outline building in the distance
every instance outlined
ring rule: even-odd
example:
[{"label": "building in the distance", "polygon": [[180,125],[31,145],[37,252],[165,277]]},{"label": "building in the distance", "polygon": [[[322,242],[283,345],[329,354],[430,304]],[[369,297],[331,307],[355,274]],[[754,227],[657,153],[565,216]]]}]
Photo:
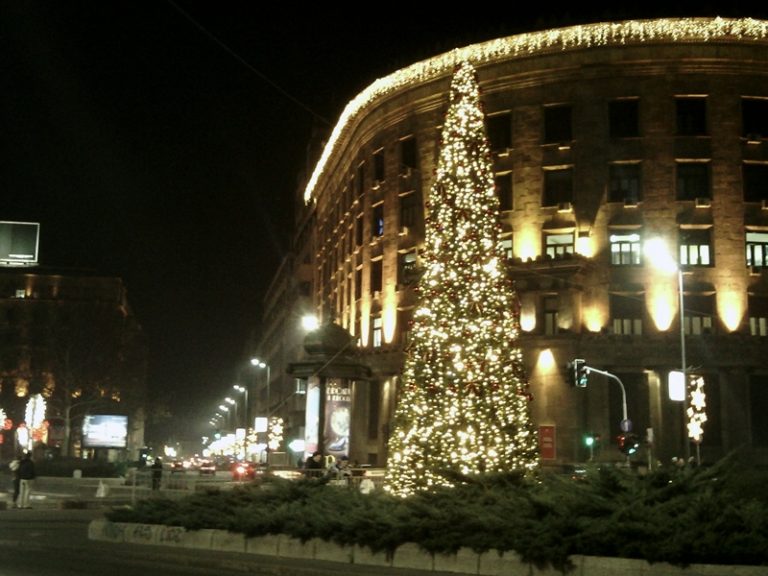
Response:
[{"label": "building in the distance", "polygon": [[[425,204],[432,184],[451,75],[456,63],[465,58],[476,66],[487,120],[510,274],[519,292],[522,332],[520,340],[534,396],[533,415],[540,428],[543,464],[582,461],[591,457],[583,437],[596,433],[602,438],[593,455],[596,460],[622,460],[616,444],[625,413],[634,431],[652,442],[634,458],[665,461],[694,451],[686,439],[685,402],[669,399],[667,377],[685,364],[690,377],[704,377],[707,420],[700,449],[705,462],[742,446],[754,450],[757,458],[768,459],[768,205],[768,21],[699,18],[601,23],[523,34],[457,49],[397,71],[369,86],[347,105],[306,185],[305,200],[313,232],[301,246],[312,246],[312,298],[318,314],[333,319],[354,336],[373,372],[373,380],[355,383],[353,393],[364,433],[350,439],[350,457],[376,465],[385,464],[388,428],[408,338],[424,230]],[[567,364],[577,358],[614,378],[592,373],[585,388],[573,386]],[[647,254],[644,249],[650,239],[663,239],[682,274],[657,269],[664,259],[661,248]]]},{"label": "building in the distance", "polygon": [[120,278],[87,271],[28,265],[0,265],[0,409],[4,421],[0,459],[8,460],[24,448],[48,453],[115,460],[138,460],[140,450],[144,445],[147,351],[142,330],[127,301],[126,290]]}]

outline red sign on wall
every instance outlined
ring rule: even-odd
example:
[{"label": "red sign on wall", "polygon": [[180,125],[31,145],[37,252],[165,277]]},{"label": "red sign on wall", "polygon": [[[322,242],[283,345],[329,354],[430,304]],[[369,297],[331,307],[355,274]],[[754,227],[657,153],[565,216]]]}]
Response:
[{"label": "red sign on wall", "polygon": [[545,426],[539,426],[539,445],[540,455],[542,460],[552,460],[556,459],[556,427],[553,425],[547,425]]}]

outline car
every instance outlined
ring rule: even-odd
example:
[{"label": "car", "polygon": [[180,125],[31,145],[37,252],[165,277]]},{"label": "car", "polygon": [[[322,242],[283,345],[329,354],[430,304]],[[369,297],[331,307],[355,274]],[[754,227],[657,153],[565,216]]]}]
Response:
[{"label": "car", "polygon": [[170,470],[172,474],[177,473],[182,473],[186,471],[186,467],[184,466],[184,462],[177,460],[178,461],[173,461],[170,466]]},{"label": "car", "polygon": [[251,480],[261,473],[260,467],[255,463],[244,461],[240,461],[232,464],[231,471],[233,480],[236,481]]},{"label": "car", "polygon": [[200,462],[198,466],[198,471],[200,475],[215,475],[216,471],[216,464],[212,461],[206,460]]}]

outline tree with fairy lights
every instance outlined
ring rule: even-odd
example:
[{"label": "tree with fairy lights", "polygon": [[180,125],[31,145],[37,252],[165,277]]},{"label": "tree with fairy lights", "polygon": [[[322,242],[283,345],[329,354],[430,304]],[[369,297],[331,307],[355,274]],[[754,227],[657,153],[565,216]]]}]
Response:
[{"label": "tree with fairy lights", "polygon": [[503,250],[499,240],[499,208],[474,66],[465,62],[457,66],[451,87],[435,181],[429,199],[422,275],[417,290],[419,302],[414,312],[411,343],[407,354],[389,448],[385,488],[391,493],[402,496],[440,486],[454,486],[462,477],[515,471],[526,473],[538,465],[537,443],[529,406],[531,398],[520,351],[515,342],[520,328],[516,294],[505,270]]}]

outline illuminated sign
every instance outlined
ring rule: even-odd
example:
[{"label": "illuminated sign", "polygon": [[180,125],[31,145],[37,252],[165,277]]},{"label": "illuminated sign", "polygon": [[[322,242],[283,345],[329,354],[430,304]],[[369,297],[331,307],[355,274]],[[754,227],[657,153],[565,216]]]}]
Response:
[{"label": "illuminated sign", "polygon": [[123,415],[87,415],[83,425],[83,446],[87,448],[125,448],[127,445],[128,427],[128,417]]},{"label": "illuminated sign", "polygon": [[32,265],[38,263],[39,231],[39,223],[20,222],[0,221],[0,265]]}]

